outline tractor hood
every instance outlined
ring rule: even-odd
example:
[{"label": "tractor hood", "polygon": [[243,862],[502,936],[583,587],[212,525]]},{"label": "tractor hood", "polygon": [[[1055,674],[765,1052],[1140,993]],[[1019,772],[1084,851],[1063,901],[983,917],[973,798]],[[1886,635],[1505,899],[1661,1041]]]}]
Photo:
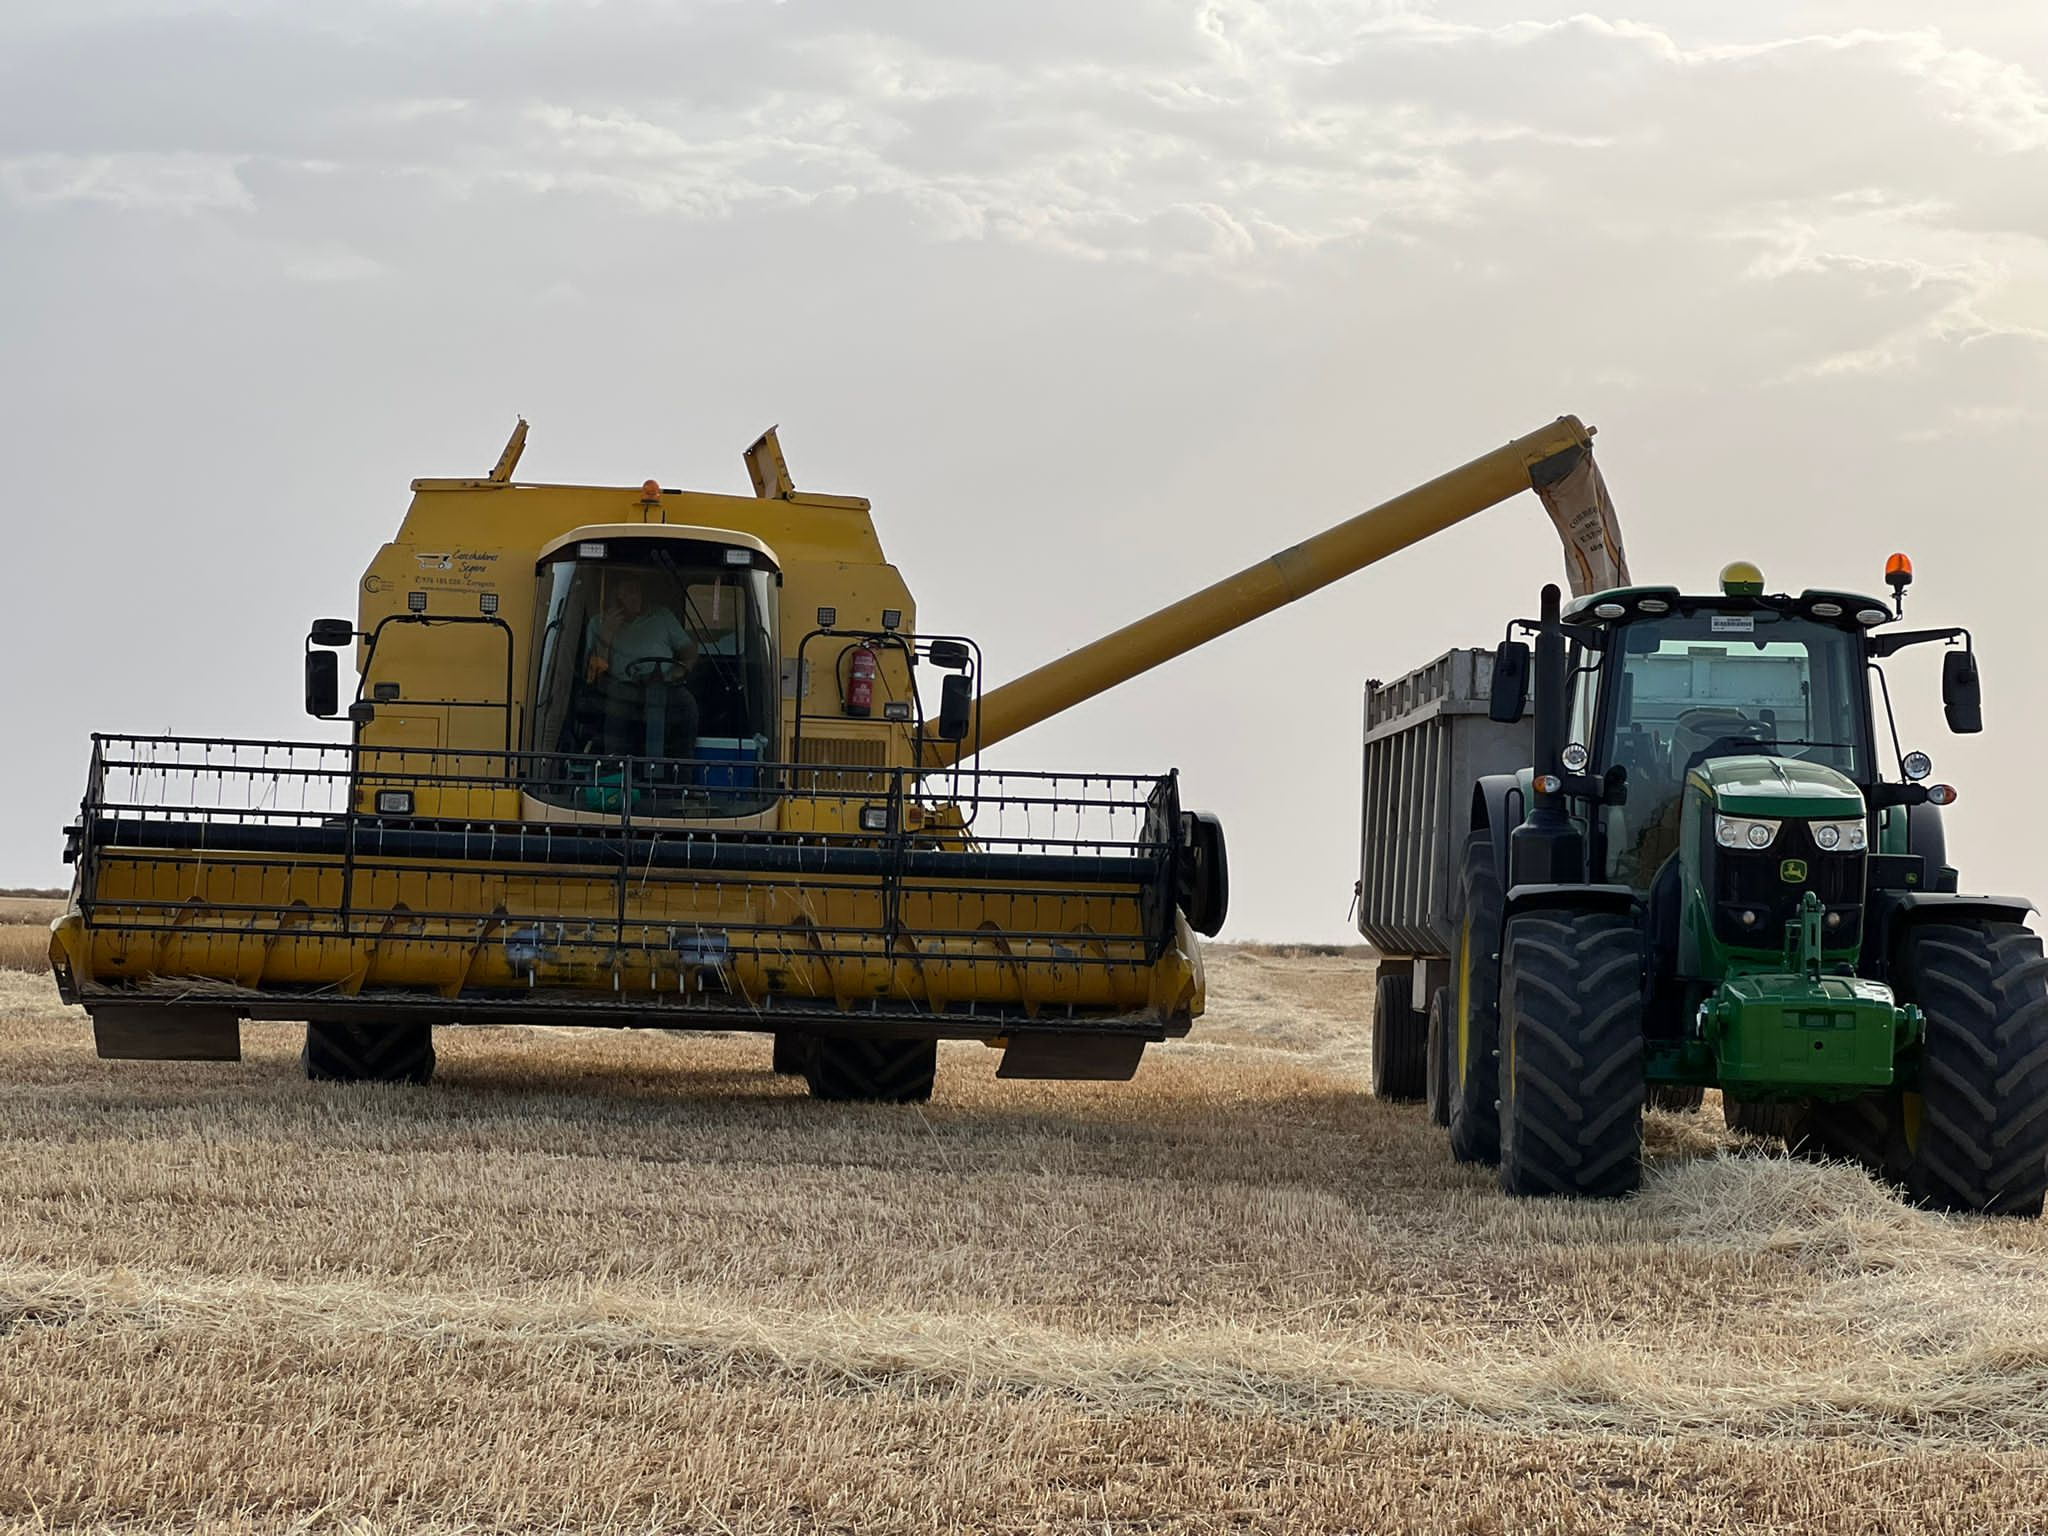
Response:
[{"label": "tractor hood", "polygon": [[1865,811],[1864,797],[1853,782],[1833,768],[1796,759],[1764,756],[1728,756],[1708,759],[1696,769],[1717,809],[1730,814],[1768,818],[1861,817]]}]

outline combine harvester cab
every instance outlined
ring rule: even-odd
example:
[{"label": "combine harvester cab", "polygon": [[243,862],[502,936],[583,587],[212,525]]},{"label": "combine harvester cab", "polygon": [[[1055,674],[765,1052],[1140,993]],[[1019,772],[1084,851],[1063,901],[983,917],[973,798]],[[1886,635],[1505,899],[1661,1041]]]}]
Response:
[{"label": "combine harvester cab", "polygon": [[[59,988],[91,1012],[102,1056],[232,1060],[242,1019],[307,1020],[306,1069],[329,1080],[423,1081],[432,1074],[434,1026],[512,1022],[761,1031],[775,1035],[777,1069],[803,1074],[818,1097],[914,1100],[930,1094],[938,1038],[974,1038],[1003,1047],[1003,1076],[1127,1078],[1149,1042],[1184,1034],[1204,1004],[1197,934],[1220,929],[1228,898],[1221,826],[1182,807],[1177,776],[1020,772],[982,768],[981,749],[1568,467],[1589,466],[1587,429],[1567,418],[984,695],[980,651],[969,638],[920,633],[910,592],[884,556],[865,500],[797,491],[772,431],[746,453],[754,496],[515,482],[524,422],[487,478],[417,481],[405,523],[363,576],[357,618],[315,622],[306,642],[307,710],[349,726],[346,744],[96,736],[81,818],[71,832],[76,899],[52,935]],[[340,690],[342,648],[354,650],[353,694]],[[918,678],[937,677],[932,717]]]}]

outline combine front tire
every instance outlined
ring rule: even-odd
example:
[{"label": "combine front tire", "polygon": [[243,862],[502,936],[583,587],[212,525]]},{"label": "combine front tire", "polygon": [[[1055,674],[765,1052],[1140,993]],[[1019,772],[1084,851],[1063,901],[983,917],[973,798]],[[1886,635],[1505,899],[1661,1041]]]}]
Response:
[{"label": "combine front tire", "polygon": [[1500,950],[1503,901],[1489,834],[1482,828],[1469,836],[1463,858],[1459,926],[1452,967],[1451,1014],[1445,1023],[1449,1138],[1454,1157],[1461,1162],[1490,1164],[1499,1162],[1498,1071]]},{"label": "combine front tire", "polygon": [[794,1031],[778,1031],[772,1035],[772,1072],[781,1076],[799,1076],[804,1075],[810,1040],[806,1034]]},{"label": "combine front tire", "polygon": [[353,1023],[308,1023],[301,1059],[308,1080],[344,1083],[367,1082],[424,1085],[432,1079],[436,1063],[431,1026],[424,1023],[375,1024]]},{"label": "combine front tire", "polygon": [[1640,940],[1634,921],[1625,914],[1595,911],[1560,911],[1517,916],[1509,930],[1502,975],[1501,1184],[1509,1195],[1615,1198],[1639,1187],[1645,1090]]},{"label": "combine front tire", "polygon": [[916,1103],[928,1101],[933,1093],[936,1068],[936,1042],[931,1040],[898,1040],[819,1038],[813,1041],[802,1068],[812,1097],[823,1100]]},{"label": "combine front tire", "polygon": [[1918,1095],[1899,1094],[1906,1186],[1918,1201],[1938,1209],[2016,1216],[2040,1216],[2048,1184],[2048,966],[2040,938],[2018,923],[1982,922],[1969,924],[1927,924],[1912,932],[1904,959],[1904,991],[1926,1016]]},{"label": "combine front tire", "polygon": [[1424,1097],[1426,1086],[1427,1018],[1411,1008],[1411,977],[1403,971],[1382,971],[1377,980],[1372,1038],[1370,1086],[1374,1097],[1394,1102],[1411,1102]]}]

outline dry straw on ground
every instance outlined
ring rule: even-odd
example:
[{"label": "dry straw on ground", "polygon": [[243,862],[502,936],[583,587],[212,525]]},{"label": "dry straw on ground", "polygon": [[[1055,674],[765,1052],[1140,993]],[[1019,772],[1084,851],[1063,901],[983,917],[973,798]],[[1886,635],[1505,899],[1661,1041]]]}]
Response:
[{"label": "dry straw on ground", "polygon": [[45,977],[1,974],[0,1522],[221,1530],[1737,1530],[2041,1530],[2048,1511],[2048,1232],[1913,1212],[1857,1172],[1757,1155],[1703,1117],[1656,1117],[1647,1190],[1618,1207],[1508,1204],[1483,1172],[1454,1167],[1418,1111],[1363,1096],[1369,964],[1351,955],[1235,950],[1213,956],[1213,1013],[1189,1043],[1155,1052],[1132,1085],[998,1083],[981,1047],[947,1047],[936,1103],[924,1108],[823,1107],[768,1073],[763,1040],[494,1031],[443,1036],[443,1082],[428,1092],[316,1089],[298,1079],[292,1030],[251,1026],[240,1066],[102,1064]]}]

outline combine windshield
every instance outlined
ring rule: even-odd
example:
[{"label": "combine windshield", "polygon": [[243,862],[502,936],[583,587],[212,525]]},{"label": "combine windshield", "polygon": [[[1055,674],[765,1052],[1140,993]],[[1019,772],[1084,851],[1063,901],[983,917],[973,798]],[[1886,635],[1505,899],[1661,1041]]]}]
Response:
[{"label": "combine windshield", "polygon": [[529,788],[538,798],[570,808],[612,813],[629,803],[634,813],[658,816],[747,815],[766,806],[759,766],[777,758],[779,653],[775,625],[775,568],[768,556],[752,549],[691,539],[641,537],[573,542],[542,561],[538,571],[534,699],[528,744],[542,766]]},{"label": "combine windshield", "polygon": [[1768,609],[1741,612],[1701,611],[1629,624],[1615,632],[1607,664],[1621,663],[1619,686],[1608,693],[1612,721],[1606,766],[1620,766],[1627,775],[1627,799],[1609,828],[1610,875],[1615,879],[1645,889],[1664,859],[1677,849],[1680,790],[1688,771],[1710,757],[1751,754],[1800,759],[1834,768],[1856,783],[1868,780],[1867,687],[1860,634]]}]

